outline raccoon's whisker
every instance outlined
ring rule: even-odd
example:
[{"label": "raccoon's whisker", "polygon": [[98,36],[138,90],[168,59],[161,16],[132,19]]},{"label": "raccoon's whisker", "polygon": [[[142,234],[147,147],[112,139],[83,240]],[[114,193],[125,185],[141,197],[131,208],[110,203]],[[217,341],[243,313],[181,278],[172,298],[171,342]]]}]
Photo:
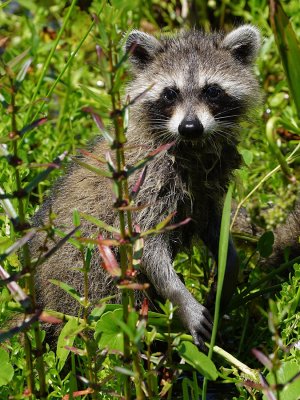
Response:
[{"label": "raccoon's whisker", "polygon": [[239,127],[239,124],[235,122],[229,121],[221,121],[219,127],[221,130],[225,128],[229,128],[230,131],[230,128],[234,128]]},{"label": "raccoon's whisker", "polygon": [[169,118],[165,116],[160,114],[156,114],[156,115],[151,117],[151,121],[160,120],[169,120]]},{"label": "raccoon's whisker", "polygon": [[151,114],[150,118],[156,119],[157,117],[161,117],[165,119],[168,119],[168,117],[164,114],[156,112],[152,114]]},{"label": "raccoon's whisker", "polygon": [[231,111],[233,111],[241,108],[240,107],[240,106],[236,107],[233,107],[220,112],[215,115],[215,118],[217,118],[222,115]]},{"label": "raccoon's whisker", "polygon": [[215,116],[215,120],[224,120],[236,117],[238,117],[241,115],[237,114],[230,114],[232,115],[224,116]]},{"label": "raccoon's whisker", "polygon": [[235,135],[231,132],[219,130],[216,130],[215,133],[216,138],[218,136],[224,138],[230,144],[234,145],[236,144],[234,139],[235,137]]},{"label": "raccoon's whisker", "polygon": [[236,135],[235,130],[236,126],[232,125],[222,125],[224,126],[220,126],[215,129],[215,132],[219,132],[218,131],[226,133],[227,135],[234,136]]},{"label": "raccoon's whisker", "polygon": [[164,127],[160,130],[156,130],[156,133],[161,137],[159,138],[163,139],[168,142],[171,141],[177,141],[178,139],[177,135],[176,135],[168,130]]},{"label": "raccoon's whisker", "polygon": [[168,121],[155,121],[157,122],[153,122],[152,125],[155,126],[161,126],[165,128],[163,129],[167,129],[166,122]]},{"label": "raccoon's whisker", "polygon": [[[223,133],[229,136],[234,137],[236,136],[236,134],[232,129],[236,126],[231,125],[223,126],[225,125],[218,127],[215,128],[214,133]],[[230,128],[231,128],[231,129],[227,129]]]},{"label": "raccoon's whisker", "polygon": [[159,123],[151,125],[157,130],[159,129],[168,131],[168,130],[165,124]]},{"label": "raccoon's whisker", "polygon": [[176,137],[172,132],[166,130],[160,129],[162,130],[156,130],[157,134],[162,138],[167,138],[171,140],[171,141],[175,139],[173,138],[177,138]]},{"label": "raccoon's whisker", "polygon": [[160,118],[155,118],[151,119],[151,121],[149,122],[162,121],[168,121],[168,118],[158,117]]}]

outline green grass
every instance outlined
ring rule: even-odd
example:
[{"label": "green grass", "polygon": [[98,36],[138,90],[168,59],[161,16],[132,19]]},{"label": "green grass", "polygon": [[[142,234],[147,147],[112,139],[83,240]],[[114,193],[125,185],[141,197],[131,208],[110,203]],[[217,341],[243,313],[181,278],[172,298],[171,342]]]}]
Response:
[{"label": "green grass", "polygon": [[[213,363],[192,344],[190,335],[178,335],[179,330],[172,318],[174,311],[170,303],[162,305],[162,314],[149,313],[148,319],[125,307],[112,305],[96,307],[90,314],[87,310],[87,298],[65,286],[67,291],[81,302],[85,311],[83,319],[67,318],[58,348],[53,350],[45,340],[45,334],[38,323],[32,321],[26,326],[19,317],[25,312],[32,318],[38,318],[38,311],[28,309],[27,293],[34,297],[34,277],[26,244],[18,242],[24,234],[25,223],[32,217],[58,175],[63,173],[65,161],[57,168],[51,163],[66,151],[70,157],[100,133],[87,108],[93,109],[107,127],[115,125],[110,116],[113,95],[123,94],[126,78],[126,64],[122,64],[114,76],[113,87],[111,71],[105,57],[97,57],[96,44],[106,52],[112,51],[112,58],[122,60],[122,35],[131,25],[154,32],[188,28],[195,24],[205,27],[229,29],[237,22],[253,23],[261,29],[264,39],[257,65],[257,71],[265,97],[262,106],[256,111],[256,123],[243,126],[240,149],[245,165],[237,172],[233,197],[239,205],[246,207],[254,222],[264,230],[271,230],[285,218],[297,198],[297,184],[286,179],[289,174],[299,180],[298,137],[286,141],[287,133],[299,134],[298,82],[294,71],[299,59],[297,38],[300,34],[300,16],[298,0],[281,1],[287,17],[278,10],[273,25],[277,43],[281,44],[279,53],[268,19],[269,9],[268,2],[263,0],[208,2],[197,0],[192,2],[199,12],[182,15],[179,1],[140,0],[112,1],[112,6],[100,1],[92,1],[89,9],[81,10],[74,0],[67,5],[58,0],[48,2],[21,1],[4,3],[0,9],[1,39],[0,80],[1,142],[0,153],[0,186],[7,195],[20,193],[2,201],[0,213],[0,247],[1,267],[11,275],[21,272],[23,277],[15,277],[24,291],[13,297],[5,284],[0,287],[0,366],[0,398],[44,398],[55,399],[78,392],[82,398],[113,399],[122,394],[127,398],[201,398],[202,383],[197,379],[196,371],[211,381],[218,375],[219,382],[236,384],[236,399],[270,398],[272,392],[276,399],[298,400],[299,379],[291,380],[300,371],[299,352],[294,345],[298,338],[300,323],[299,265],[288,264],[288,274],[279,269],[267,272],[259,263],[259,256],[271,246],[272,236],[268,234],[258,241],[254,238],[250,245],[239,239],[242,266],[240,281],[230,314],[230,319],[220,319],[221,342],[219,337],[212,356]],[[212,279],[212,261],[203,246],[197,243],[190,258],[185,254],[179,254],[174,264],[197,299],[202,300],[208,292]],[[91,243],[86,246],[77,240],[78,232],[72,242],[82,250],[84,260],[83,277],[87,270]],[[260,369],[269,382],[282,383],[283,387],[269,388],[260,384],[255,369]],[[137,259],[142,242],[137,241],[131,250]],[[287,18],[291,23],[285,36],[283,26]],[[64,347],[63,335],[68,332],[68,349]],[[166,357],[162,358],[159,352],[162,340]],[[20,325],[16,332],[10,332],[10,328],[17,325],[16,314]],[[263,348],[264,357],[261,352],[251,353],[252,348]],[[74,213],[74,221],[77,226],[81,216]],[[132,298],[124,296],[123,305],[131,302]],[[248,391],[241,385],[246,375]],[[291,52],[284,55],[286,41]],[[117,132],[120,143],[123,135],[122,130]],[[278,118],[274,126],[270,117]],[[100,220],[95,223],[107,229]],[[95,333],[95,341],[87,331]],[[21,249],[10,250],[14,244]],[[26,188],[25,197],[19,190]],[[186,362],[179,365],[179,357]],[[126,185],[115,190],[126,190]],[[127,266],[121,265],[122,274]],[[250,302],[245,304],[245,294]]]}]

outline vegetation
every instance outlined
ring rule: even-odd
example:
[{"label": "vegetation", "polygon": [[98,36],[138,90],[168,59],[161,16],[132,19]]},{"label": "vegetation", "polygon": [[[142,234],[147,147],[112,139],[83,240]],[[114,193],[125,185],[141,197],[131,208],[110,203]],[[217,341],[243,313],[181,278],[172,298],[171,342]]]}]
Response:
[{"label": "vegetation", "polygon": [[[299,399],[300,385],[299,331],[300,327],[300,260],[287,261],[270,272],[259,260],[271,253],[274,227],[283,222],[297,197],[300,99],[299,58],[300,14],[298,0],[282,1],[282,8],[276,0],[238,0],[230,1],[176,0],[46,1],[3,1],[0,6],[0,107],[1,111],[0,168],[0,276],[2,280],[0,288],[0,399],[70,399],[75,398],[122,399],[209,399]],[[122,98],[127,77],[127,58],[122,48],[128,27],[135,27],[152,33],[194,27],[229,30],[234,24],[253,23],[261,29],[264,39],[256,70],[265,96],[255,124],[243,126],[240,148],[244,164],[228,194],[224,209],[220,253],[220,265],[225,258],[229,223],[231,192],[239,208],[244,206],[261,233],[261,237],[237,237],[242,263],[240,283],[232,302],[229,317],[220,319],[216,311],[215,326],[219,328],[215,344],[211,343],[208,356],[198,351],[189,335],[181,332],[173,318],[174,310],[169,302],[161,304],[161,314],[148,311],[147,302],[137,312],[133,306],[133,289],[143,290],[144,286],[134,283],[134,268],[138,268],[144,243],[148,236],[171,228],[168,220],[158,222],[151,232],[138,232],[131,222],[133,194],[128,193],[127,178],[134,170],[141,170],[141,178],[135,189],[139,189],[144,173],[143,168],[156,154],[149,154],[122,177],[126,155],[126,127],[130,103]],[[83,241],[80,235],[80,219],[91,217],[74,212],[74,231],[63,233],[60,243],[51,243],[55,225],[55,214],[50,225],[45,227],[48,239],[37,260],[31,258],[28,242],[37,229],[30,227],[30,220],[53,182],[62,171],[69,159],[100,133],[109,143],[117,161],[115,165],[109,160],[101,160],[94,172],[112,179],[115,194],[123,206],[114,204],[120,223],[118,230],[97,220],[91,221],[99,226],[99,237]],[[86,291],[79,294],[62,282],[54,282],[80,302],[83,312],[81,318],[61,315],[52,310],[40,310],[36,303],[34,269],[68,240],[80,249],[83,256],[82,276]],[[87,290],[90,253],[96,245],[99,249],[104,266],[123,289],[122,305],[107,304],[105,298],[91,309]],[[178,254],[175,264],[193,294],[200,299],[205,298],[212,283],[212,262],[203,245],[196,243],[190,258],[184,253]],[[41,322],[60,323],[63,327],[55,350],[48,345]],[[120,264],[116,259],[112,250],[114,244],[120,248]],[[104,240],[100,234],[104,229],[111,233],[111,240]]]}]

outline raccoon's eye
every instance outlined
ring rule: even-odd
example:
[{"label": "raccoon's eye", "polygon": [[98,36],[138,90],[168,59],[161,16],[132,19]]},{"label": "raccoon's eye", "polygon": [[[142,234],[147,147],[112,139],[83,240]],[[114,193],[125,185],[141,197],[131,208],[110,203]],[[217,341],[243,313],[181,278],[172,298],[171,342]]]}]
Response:
[{"label": "raccoon's eye", "polygon": [[210,85],[212,86],[208,86],[205,90],[205,95],[211,100],[216,100],[223,92],[222,88],[221,88],[217,85]]},{"label": "raccoon's eye", "polygon": [[176,90],[171,88],[166,88],[163,92],[163,98],[167,103],[171,104],[175,102],[177,98],[178,94]]}]

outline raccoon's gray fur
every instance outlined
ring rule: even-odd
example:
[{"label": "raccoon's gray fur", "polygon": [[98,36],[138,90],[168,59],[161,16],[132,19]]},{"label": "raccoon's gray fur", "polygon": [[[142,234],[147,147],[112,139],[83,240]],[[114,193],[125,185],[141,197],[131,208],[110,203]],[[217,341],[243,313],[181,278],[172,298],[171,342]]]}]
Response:
[{"label": "raccoon's gray fur", "polygon": [[[127,164],[131,165],[162,144],[175,141],[175,146],[149,164],[146,179],[137,197],[137,204],[149,204],[148,208],[135,214],[134,221],[143,231],[152,227],[172,212],[177,211],[174,222],[192,216],[192,222],[174,231],[146,239],[142,265],[142,271],[162,299],[169,298],[178,308],[178,312],[184,326],[189,329],[197,345],[203,346],[203,340],[210,336],[211,324],[209,313],[204,306],[198,303],[186,288],[173,269],[172,262],[179,248],[190,243],[192,237],[201,237],[217,260],[221,210],[224,196],[233,171],[240,166],[240,157],[236,148],[239,138],[238,124],[259,97],[259,87],[252,70],[252,65],[260,45],[260,34],[254,26],[244,25],[225,35],[220,33],[206,34],[195,31],[157,38],[135,30],[127,38],[126,49],[130,54],[133,77],[127,92],[132,100],[145,91],[131,107],[128,138]],[[72,212],[74,208],[103,220],[112,225],[117,224],[117,218],[112,208],[111,182],[75,165],[71,165],[66,176],[58,182],[34,219],[36,226],[46,222],[51,207],[57,216],[56,224],[66,231],[72,229]],[[49,279],[58,279],[71,285],[83,294],[83,275],[75,269],[82,266],[81,254],[68,243],[37,270],[38,300],[43,307],[74,314],[78,312],[78,304],[60,288],[49,283]],[[91,299],[97,299],[111,294],[116,289],[100,266],[99,255],[96,249],[92,258],[89,280],[89,294]],[[230,240],[223,298],[225,303],[229,300],[234,289],[238,270],[238,261],[234,247]],[[87,236],[95,235],[99,230],[87,222],[82,221],[81,231]],[[94,154],[105,154],[108,145],[100,139],[93,148]],[[37,254],[43,242],[42,234],[31,243],[33,253]],[[136,176],[131,179],[131,184],[135,181]]]},{"label": "raccoon's gray fur", "polygon": [[262,263],[267,266],[270,271],[270,267],[279,267],[281,263],[285,262],[285,250],[288,250],[287,255],[289,260],[293,259],[300,256],[300,245],[299,241],[300,233],[300,203],[298,202],[295,207],[295,208],[287,217],[286,221],[282,224],[277,227],[274,231],[275,241],[274,239],[273,251],[270,257],[269,257]]}]

